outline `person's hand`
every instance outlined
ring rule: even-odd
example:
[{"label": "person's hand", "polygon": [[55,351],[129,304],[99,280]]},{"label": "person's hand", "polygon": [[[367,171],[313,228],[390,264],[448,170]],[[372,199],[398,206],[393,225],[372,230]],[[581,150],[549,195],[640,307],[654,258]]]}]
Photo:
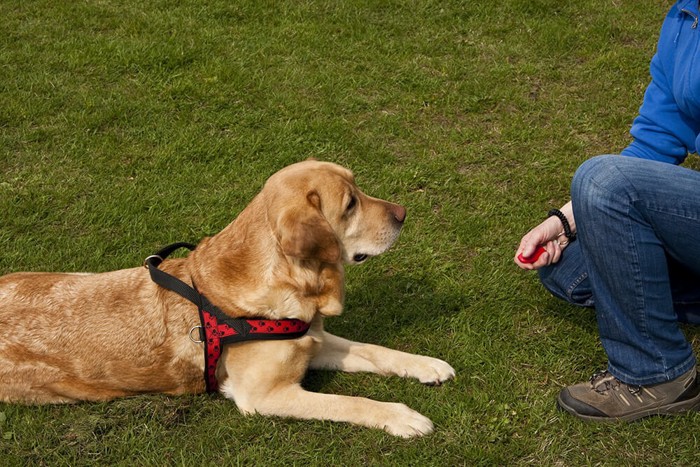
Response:
[{"label": "person's hand", "polygon": [[[522,238],[519,246],[515,253],[514,262],[521,268],[527,270],[534,270],[558,262],[561,256],[563,249],[566,245],[566,238],[561,234],[562,230],[561,221],[556,217],[550,217],[531,230]],[[531,263],[527,262],[523,262],[518,259],[519,254],[526,258],[533,256],[539,245],[544,246],[545,252],[541,254],[537,260]],[[558,242],[564,239],[561,244]]]}]

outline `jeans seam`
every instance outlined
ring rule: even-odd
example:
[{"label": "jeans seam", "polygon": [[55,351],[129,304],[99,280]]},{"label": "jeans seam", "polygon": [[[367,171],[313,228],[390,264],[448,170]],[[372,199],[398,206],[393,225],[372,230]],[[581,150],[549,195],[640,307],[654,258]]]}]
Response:
[{"label": "jeans seam", "polygon": [[[635,312],[635,318],[639,320],[639,326],[640,332],[644,337],[647,342],[655,343],[654,339],[649,336],[648,327],[647,315],[642,311],[646,309],[645,297],[639,276],[641,271],[638,253],[638,248],[631,219],[630,212],[631,208],[635,206],[635,201],[631,200],[625,218],[625,227],[630,239],[629,245],[632,251],[629,252],[630,260],[630,267],[635,285],[635,302],[637,305]],[[664,354],[658,349],[656,345],[653,345],[654,354],[658,357],[663,368],[667,368],[667,363]],[[637,310],[643,310],[638,314]]]},{"label": "jeans seam", "polygon": [[[630,211],[633,206],[636,209],[636,203],[640,201],[636,188],[632,182],[619,167],[615,168],[620,177],[624,178],[631,191],[626,197],[628,200],[624,226],[626,234],[630,236],[630,246],[632,247],[629,255],[632,268],[636,277],[640,272],[637,243],[634,234],[634,229],[631,224],[631,220]],[[645,313],[637,313],[636,310],[645,310],[645,303],[643,291],[641,289],[640,280],[634,278],[636,295],[634,317],[639,320],[639,331],[644,337],[645,341],[653,344],[654,340],[650,338],[648,331],[648,325]],[[664,354],[654,345],[653,352],[660,361],[662,368],[666,368],[666,360]],[[591,181],[598,189],[606,191],[610,197],[620,197],[615,193],[610,191],[594,181]],[[641,303],[637,302],[641,299]]]},{"label": "jeans seam", "polygon": [[652,203],[648,201],[643,201],[644,208],[650,211],[676,217],[681,218],[685,220],[697,222],[700,218],[696,216],[691,216],[682,210],[669,208],[662,209],[656,204]]},{"label": "jeans seam", "polygon": [[588,276],[588,273],[585,271],[581,273],[581,275],[577,278],[575,279],[567,289],[567,294],[568,298],[571,303],[574,303],[573,292],[574,294],[574,289],[580,285]]}]

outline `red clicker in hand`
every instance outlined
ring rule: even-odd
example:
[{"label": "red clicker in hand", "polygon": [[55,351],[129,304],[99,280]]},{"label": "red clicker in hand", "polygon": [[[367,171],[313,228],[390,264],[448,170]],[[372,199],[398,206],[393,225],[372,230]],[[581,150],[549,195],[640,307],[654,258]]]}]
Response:
[{"label": "red clicker in hand", "polygon": [[524,257],[522,253],[517,256],[517,259],[521,262],[530,264],[536,262],[542,254],[546,251],[542,245],[538,246],[533,254],[527,257]]}]

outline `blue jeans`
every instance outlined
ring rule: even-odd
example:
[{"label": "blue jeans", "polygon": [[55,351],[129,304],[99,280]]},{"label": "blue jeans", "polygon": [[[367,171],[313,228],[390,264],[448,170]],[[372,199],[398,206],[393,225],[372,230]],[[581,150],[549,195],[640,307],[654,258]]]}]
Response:
[{"label": "blue jeans", "polygon": [[601,341],[608,357],[608,371],[627,384],[648,385],[675,379],[693,367],[695,360],[691,347],[679,326],[679,321],[700,324],[700,172],[669,164],[630,157],[607,155],[588,160],[578,169],[572,182],[571,193],[578,238],[565,249],[559,262],[539,271],[542,284],[555,295],[574,304],[595,307]]}]

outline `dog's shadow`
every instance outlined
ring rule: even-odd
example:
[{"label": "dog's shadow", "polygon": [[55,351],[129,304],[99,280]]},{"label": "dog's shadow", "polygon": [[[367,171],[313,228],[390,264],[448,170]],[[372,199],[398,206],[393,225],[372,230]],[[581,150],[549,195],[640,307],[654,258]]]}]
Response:
[{"label": "dog's shadow", "polygon": [[[346,291],[344,311],[341,316],[326,319],[324,325],[328,332],[352,341],[379,345],[398,350],[414,353],[416,347],[409,343],[409,348],[401,348],[400,337],[406,335],[425,335],[435,331],[438,322],[442,322],[449,317],[458,313],[466,307],[466,298],[458,293],[446,294],[439,291],[435,283],[418,272],[414,275],[402,272],[390,272],[366,268],[363,272],[347,268],[346,273]],[[301,384],[308,390],[317,392],[331,383],[338,373],[334,371],[318,371],[310,370]]]}]

